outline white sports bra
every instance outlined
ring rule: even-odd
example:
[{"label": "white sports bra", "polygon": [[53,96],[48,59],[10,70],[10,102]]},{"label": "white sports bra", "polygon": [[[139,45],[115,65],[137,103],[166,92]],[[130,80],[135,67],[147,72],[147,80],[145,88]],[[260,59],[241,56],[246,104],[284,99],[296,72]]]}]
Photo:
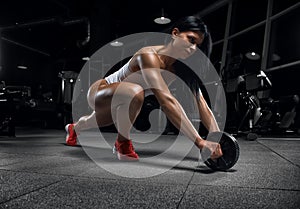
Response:
[{"label": "white sports bra", "polygon": [[[129,64],[131,60],[131,58],[127,63],[123,65],[120,69],[108,76],[104,78],[107,82],[109,84],[120,82],[124,81],[134,83],[139,85],[143,88],[145,92],[145,96],[147,96],[153,94],[153,93],[149,87],[146,83],[144,79],[140,70],[133,73],[129,67]],[[174,74],[166,70],[162,70],[162,76],[168,86],[172,85],[171,84],[175,79],[176,78]]]}]

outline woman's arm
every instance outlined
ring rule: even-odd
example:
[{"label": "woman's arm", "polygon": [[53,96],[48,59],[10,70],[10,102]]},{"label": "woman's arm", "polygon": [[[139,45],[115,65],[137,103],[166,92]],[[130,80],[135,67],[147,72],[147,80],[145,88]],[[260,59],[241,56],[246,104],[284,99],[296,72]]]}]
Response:
[{"label": "woman's arm", "polygon": [[220,131],[219,127],[217,123],[213,113],[207,103],[201,92],[200,91],[199,98],[197,101],[197,106],[198,108],[201,121],[205,127],[209,132]]},{"label": "woman's arm", "polygon": [[202,139],[198,132],[188,118],[180,103],[177,100],[170,92],[168,87],[163,78],[161,74],[160,63],[159,59],[155,53],[146,53],[142,54],[136,55],[136,58],[140,69],[141,69],[143,77],[146,82],[153,92],[157,99],[162,109],[172,124],[186,136],[195,143],[195,144],[200,150],[204,149],[208,149],[211,153],[211,159],[215,159],[220,157],[223,155],[220,144]]},{"label": "woman's arm", "polygon": [[162,69],[160,69],[160,61],[156,53],[146,53],[137,55],[137,60],[140,68],[142,72],[143,77],[148,85],[150,87],[158,101],[163,111],[174,126],[183,132],[183,134],[193,141],[201,150],[203,147],[203,140],[198,133],[188,118],[181,105],[177,100],[171,93],[161,74]]}]

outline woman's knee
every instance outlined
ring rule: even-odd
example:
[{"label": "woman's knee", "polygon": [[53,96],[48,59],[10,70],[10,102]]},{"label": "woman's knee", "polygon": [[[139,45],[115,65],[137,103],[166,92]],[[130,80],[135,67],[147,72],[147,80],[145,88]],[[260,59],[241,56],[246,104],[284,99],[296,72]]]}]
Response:
[{"label": "woman's knee", "polygon": [[110,88],[106,88],[99,91],[97,93],[94,98],[95,105],[96,109],[101,106],[103,109],[103,105],[110,105],[117,106],[126,103],[142,104],[144,100],[144,91],[142,87],[140,85],[128,83],[119,83],[119,85],[111,85]]}]

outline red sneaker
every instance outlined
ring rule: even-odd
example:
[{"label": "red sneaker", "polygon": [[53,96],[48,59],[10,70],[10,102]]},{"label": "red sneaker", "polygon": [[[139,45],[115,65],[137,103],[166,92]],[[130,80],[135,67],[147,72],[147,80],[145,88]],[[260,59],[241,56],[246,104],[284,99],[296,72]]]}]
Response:
[{"label": "red sneaker", "polygon": [[66,144],[70,146],[75,146],[77,143],[77,135],[74,128],[74,124],[67,124],[65,127],[65,129],[67,133],[66,140]]},{"label": "red sneaker", "polygon": [[124,161],[138,161],[139,159],[139,157],[135,151],[131,140],[127,140],[119,142],[118,140],[117,140],[113,149],[113,153],[116,153],[119,160]]}]

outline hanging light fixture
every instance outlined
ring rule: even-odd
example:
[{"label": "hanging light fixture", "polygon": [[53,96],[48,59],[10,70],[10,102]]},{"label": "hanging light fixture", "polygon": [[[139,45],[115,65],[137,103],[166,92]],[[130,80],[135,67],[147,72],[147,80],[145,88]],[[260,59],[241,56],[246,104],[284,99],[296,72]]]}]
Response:
[{"label": "hanging light fixture", "polygon": [[118,31],[120,31],[120,24],[118,20],[116,23],[115,29],[116,27],[115,31],[116,29],[115,34],[115,40],[110,43],[111,46],[115,47],[119,47],[123,46],[123,42],[119,41],[118,38]]},{"label": "hanging light fixture", "polygon": [[278,61],[282,58],[277,54],[276,53],[272,54],[272,61]]},{"label": "hanging light fixture", "polygon": [[27,66],[23,65],[18,65],[17,68],[23,70],[27,70],[29,68]]},{"label": "hanging light fixture", "polygon": [[85,61],[89,61],[91,59],[88,57],[82,57],[82,60]]},{"label": "hanging light fixture", "polygon": [[115,40],[109,44],[112,46],[117,47],[123,46],[123,43],[117,40]]},{"label": "hanging light fixture", "polygon": [[21,63],[17,65],[17,69],[23,70],[27,70],[29,68],[27,67],[29,66],[25,65],[24,58],[22,58],[20,62]]},{"label": "hanging light fixture", "polygon": [[171,18],[170,20],[167,16],[166,18],[166,14],[164,13],[164,9],[162,8],[161,12],[161,16],[154,19],[154,22],[158,24],[167,24],[171,22]]},{"label": "hanging light fixture", "polygon": [[247,52],[245,55],[248,59],[252,60],[256,60],[260,59],[260,55],[257,53],[253,51],[251,52]]}]

